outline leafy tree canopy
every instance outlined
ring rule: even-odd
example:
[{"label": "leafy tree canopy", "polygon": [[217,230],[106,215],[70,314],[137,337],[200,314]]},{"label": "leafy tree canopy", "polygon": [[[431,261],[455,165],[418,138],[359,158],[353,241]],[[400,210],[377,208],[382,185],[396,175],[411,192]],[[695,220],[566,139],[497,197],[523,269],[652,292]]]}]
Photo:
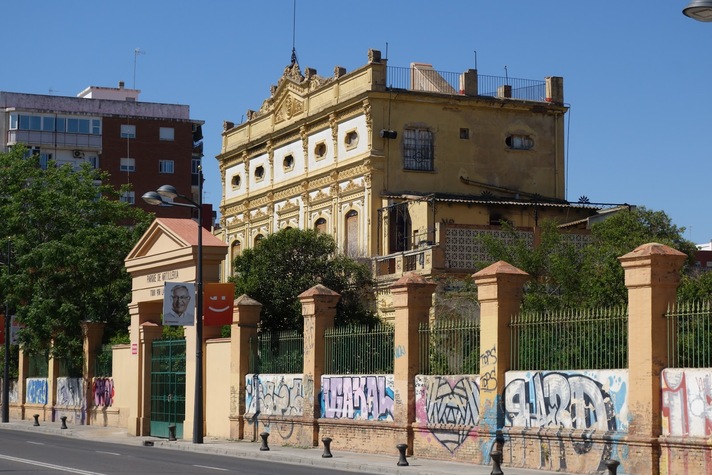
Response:
[{"label": "leafy tree canopy", "polygon": [[371,308],[373,286],[370,268],[338,253],[334,239],[329,235],[310,230],[284,229],[258,242],[254,249],[246,249],[234,262],[235,276],[231,279],[236,285],[236,295],[246,294],[262,304],[261,322],[262,328],[271,330],[302,329],[301,305],[297,296],[317,284],[321,284],[342,295],[337,308],[336,325],[373,322],[376,318]]},{"label": "leafy tree canopy", "polygon": [[494,261],[503,260],[529,273],[533,279],[526,285],[523,306],[528,309],[535,310],[587,307],[607,307],[625,304],[627,300],[623,268],[617,258],[646,243],[655,242],[667,245],[687,254],[691,263],[694,257],[695,244],[683,238],[684,228],[677,227],[663,211],[653,211],[640,206],[619,212],[592,226],[590,243],[584,246],[578,246],[551,221],[544,221],[541,225],[540,244],[533,248],[531,242],[513,228],[507,228],[512,236],[511,244],[487,236],[482,238],[482,242]]},{"label": "leafy tree canopy", "polygon": [[107,184],[108,173],[90,168],[88,164],[76,169],[68,165],[58,166],[51,162],[45,171],[39,166],[39,156],[28,156],[24,148],[15,147],[8,153],[0,153],[0,230],[2,263],[10,262],[10,266],[3,265],[0,277],[0,293],[7,298],[14,313],[23,326],[18,338],[27,352],[40,354],[50,351],[58,357],[75,364],[81,353],[81,321],[105,321],[107,339],[117,331],[124,331],[129,323],[127,305],[130,299],[131,282],[124,266],[124,258],[150,223],[151,215],[118,200],[121,191]]}]

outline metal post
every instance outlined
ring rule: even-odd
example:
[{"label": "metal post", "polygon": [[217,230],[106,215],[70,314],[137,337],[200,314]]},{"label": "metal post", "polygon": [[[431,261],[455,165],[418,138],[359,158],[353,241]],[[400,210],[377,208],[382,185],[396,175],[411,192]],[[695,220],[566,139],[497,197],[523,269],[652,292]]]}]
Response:
[{"label": "metal post", "polygon": [[194,416],[193,443],[199,444],[203,443],[203,360],[202,356],[203,334],[203,291],[202,258],[203,251],[202,244],[202,206],[203,180],[202,167],[199,167],[199,194],[197,210],[198,226],[198,247],[196,279],[197,287],[196,335],[196,374],[194,402]]}]

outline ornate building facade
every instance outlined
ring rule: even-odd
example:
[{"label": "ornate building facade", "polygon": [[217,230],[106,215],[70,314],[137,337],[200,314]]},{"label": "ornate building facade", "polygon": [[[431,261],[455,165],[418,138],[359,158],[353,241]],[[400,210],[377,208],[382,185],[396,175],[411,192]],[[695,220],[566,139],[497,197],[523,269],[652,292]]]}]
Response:
[{"label": "ornate building facade", "polygon": [[331,77],[322,77],[308,67],[303,73],[294,58],[258,111],[248,110],[244,124],[225,123],[219,160],[222,178],[221,237],[230,247],[223,274],[230,275],[232,259],[264,237],[287,227],[318,230],[334,236],[340,249],[352,257],[370,259],[383,289],[407,270],[415,270],[427,275],[453,274],[468,275],[475,270],[478,253],[477,233],[499,232],[504,221],[533,236],[540,219],[551,218],[580,229],[603,208],[582,199],[578,204],[565,201],[565,170],[563,78],[553,76],[541,81],[480,76],[475,69],[460,73],[437,72],[429,64],[413,63],[407,68],[390,67],[377,49],[369,51],[367,64],[349,73],[337,65]]}]

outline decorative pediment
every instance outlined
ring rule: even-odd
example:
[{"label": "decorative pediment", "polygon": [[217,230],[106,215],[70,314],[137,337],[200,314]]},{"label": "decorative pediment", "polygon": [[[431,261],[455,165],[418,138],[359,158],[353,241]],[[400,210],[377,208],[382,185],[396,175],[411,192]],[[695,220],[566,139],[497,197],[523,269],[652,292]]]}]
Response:
[{"label": "decorative pediment", "polygon": [[289,213],[290,211],[294,211],[299,209],[299,205],[295,202],[291,200],[289,200],[279,209],[279,213],[282,215]]},{"label": "decorative pediment", "polygon": [[283,122],[301,114],[304,112],[304,100],[292,94],[287,94],[278,104],[275,110],[275,123]]}]

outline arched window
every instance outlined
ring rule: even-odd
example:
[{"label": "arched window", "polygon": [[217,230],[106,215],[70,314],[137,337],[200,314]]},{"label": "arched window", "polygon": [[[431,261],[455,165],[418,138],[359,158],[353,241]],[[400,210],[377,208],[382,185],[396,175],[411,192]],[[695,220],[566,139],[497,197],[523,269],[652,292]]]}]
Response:
[{"label": "arched window", "polygon": [[260,240],[264,239],[264,235],[260,234],[257,234],[254,239],[254,245],[256,246]]},{"label": "arched window", "polygon": [[352,210],[346,214],[345,223],[345,241],[344,250],[348,256],[358,256],[358,211]]},{"label": "arched window", "polygon": [[327,223],[325,218],[320,218],[315,221],[314,228],[318,233],[325,233],[327,230]]}]

